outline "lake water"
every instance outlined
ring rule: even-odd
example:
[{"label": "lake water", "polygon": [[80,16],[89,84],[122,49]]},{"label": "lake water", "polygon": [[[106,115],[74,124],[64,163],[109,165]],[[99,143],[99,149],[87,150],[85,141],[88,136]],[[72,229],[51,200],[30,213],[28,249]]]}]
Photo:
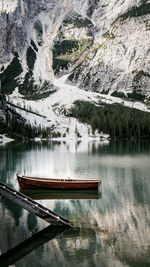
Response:
[{"label": "lake water", "polygon": [[102,187],[99,193],[84,192],[68,193],[60,192],[41,194],[34,193],[32,197],[42,204],[67,218],[73,223],[75,227],[59,233],[60,230],[52,227],[48,227],[48,223],[34,216],[20,207],[1,197],[0,198],[0,254],[7,252],[4,262],[0,256],[0,267],[10,265],[17,266],[52,266],[54,267],[63,266],[67,267],[72,266],[96,266],[109,267],[132,266],[137,267],[150,266],[150,144],[145,142],[126,142],[103,144],[96,142],[91,142],[67,143],[63,142],[37,143],[32,142],[23,144],[14,143],[10,143],[4,146],[0,146],[0,180],[18,190],[20,190],[16,180],[16,173],[27,175],[48,177],[73,178],[102,179]]}]

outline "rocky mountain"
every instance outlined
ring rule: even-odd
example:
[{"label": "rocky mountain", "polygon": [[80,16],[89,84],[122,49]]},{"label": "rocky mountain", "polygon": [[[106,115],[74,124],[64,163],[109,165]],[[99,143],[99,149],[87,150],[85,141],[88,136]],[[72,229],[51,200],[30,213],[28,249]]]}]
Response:
[{"label": "rocky mountain", "polygon": [[60,77],[67,74],[67,78],[66,82],[71,85],[74,85],[83,90],[95,92],[116,97],[125,97],[131,100],[137,100],[144,101],[148,104],[150,93],[150,62],[149,58],[150,54],[150,0],[114,0],[110,1],[104,0],[65,0],[67,1],[53,0],[0,0],[0,63],[1,89],[5,95],[12,95],[16,90],[21,96],[27,100],[37,101],[41,99],[46,99],[58,91],[55,80]]}]

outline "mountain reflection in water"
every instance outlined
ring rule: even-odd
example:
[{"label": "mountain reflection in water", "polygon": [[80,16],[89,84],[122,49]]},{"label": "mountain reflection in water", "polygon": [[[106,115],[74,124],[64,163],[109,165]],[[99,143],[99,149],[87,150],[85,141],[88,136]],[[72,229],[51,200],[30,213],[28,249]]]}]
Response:
[{"label": "mountain reflection in water", "polygon": [[[134,267],[150,266],[150,261],[149,257],[150,251],[150,211],[149,207],[150,201],[150,146],[147,142],[117,143],[110,143],[110,145],[104,146],[99,143],[86,143],[82,142],[77,145],[65,143],[54,144],[52,143],[9,144],[4,147],[0,148],[0,177],[2,177],[2,181],[19,189],[16,179],[16,173],[34,176],[56,177],[89,178],[102,178],[102,193],[100,198],[89,197],[85,198],[81,197],[77,198],[73,197],[56,196],[51,198],[45,197],[37,201],[72,221],[76,228],[70,229],[44,244],[17,262],[14,266],[31,266],[42,265],[47,266],[51,263],[52,266],[69,266],[77,264],[79,266],[136,266]],[[47,225],[44,221],[35,217],[17,206],[1,198],[0,203],[0,249],[2,254],[30,236],[34,233]]]}]

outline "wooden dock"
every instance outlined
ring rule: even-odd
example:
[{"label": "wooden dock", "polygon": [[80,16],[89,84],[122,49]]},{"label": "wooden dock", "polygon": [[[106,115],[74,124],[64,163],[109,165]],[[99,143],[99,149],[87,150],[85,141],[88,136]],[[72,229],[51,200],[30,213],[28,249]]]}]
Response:
[{"label": "wooden dock", "polygon": [[38,203],[32,199],[21,193],[17,191],[11,187],[1,182],[0,183],[0,195],[1,195],[6,198],[22,207],[23,208],[27,210],[33,214],[43,219],[52,225],[56,225],[72,227],[69,220],[68,220],[56,213],[47,208],[42,205]]},{"label": "wooden dock", "polygon": [[42,245],[48,242],[54,238],[68,229],[68,227],[63,225],[64,226],[55,226],[49,225],[49,226],[31,236],[24,241],[19,244],[1,255],[0,256],[0,266],[3,267],[7,267],[11,265],[16,266],[12,264],[14,264],[19,260],[30,253],[35,250]]}]

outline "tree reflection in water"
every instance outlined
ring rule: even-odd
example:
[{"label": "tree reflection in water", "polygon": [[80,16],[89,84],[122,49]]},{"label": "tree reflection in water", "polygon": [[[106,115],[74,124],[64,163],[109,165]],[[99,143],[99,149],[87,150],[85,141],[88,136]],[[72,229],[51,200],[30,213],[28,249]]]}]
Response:
[{"label": "tree reflection in water", "polygon": [[[0,177],[6,177],[6,182],[18,189],[15,179],[16,172],[34,176],[57,177],[92,178],[96,179],[100,177],[102,180],[102,194],[100,198],[68,197],[58,195],[54,197],[48,197],[37,200],[44,205],[67,218],[74,223],[76,228],[68,230],[43,245],[24,257],[16,263],[16,267],[21,266],[38,266],[40,265],[57,267],[60,266],[104,266],[108,267],[133,266],[135,267],[150,266],[149,251],[150,243],[149,239],[150,233],[150,212],[149,208],[150,198],[150,184],[149,180],[150,166],[150,147],[149,143],[143,142],[110,143],[105,146],[99,143],[87,143],[82,142],[76,145],[66,143],[57,144],[39,144],[35,143],[25,144],[12,144],[3,148],[0,152],[0,162],[2,162],[0,173]],[[22,210],[15,212],[15,208],[8,206],[1,199],[0,204],[0,250],[4,252],[26,239],[36,227],[36,231],[46,226],[39,218],[36,223],[28,214]]]}]

